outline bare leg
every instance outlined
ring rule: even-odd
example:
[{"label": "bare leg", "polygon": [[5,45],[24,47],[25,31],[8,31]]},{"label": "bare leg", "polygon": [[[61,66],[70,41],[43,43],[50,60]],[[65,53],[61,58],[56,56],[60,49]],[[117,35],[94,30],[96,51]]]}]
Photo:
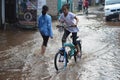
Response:
[{"label": "bare leg", "polygon": [[41,51],[40,54],[43,55],[45,54],[46,48],[46,47],[42,45],[41,47]]},{"label": "bare leg", "polygon": [[75,46],[77,50],[77,54],[80,58],[81,52],[80,54],[80,49],[78,45]]},{"label": "bare leg", "polygon": [[38,56],[43,56],[45,54],[46,48],[46,47],[42,45],[40,50],[35,52],[35,54],[33,55]]}]

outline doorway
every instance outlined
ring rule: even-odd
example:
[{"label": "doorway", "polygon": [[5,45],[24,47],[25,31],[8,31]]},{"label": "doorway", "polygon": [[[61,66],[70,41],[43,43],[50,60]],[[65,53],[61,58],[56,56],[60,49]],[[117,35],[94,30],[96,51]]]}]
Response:
[{"label": "doorway", "polygon": [[17,21],[16,16],[16,0],[5,0],[5,22],[10,23],[15,23]]}]

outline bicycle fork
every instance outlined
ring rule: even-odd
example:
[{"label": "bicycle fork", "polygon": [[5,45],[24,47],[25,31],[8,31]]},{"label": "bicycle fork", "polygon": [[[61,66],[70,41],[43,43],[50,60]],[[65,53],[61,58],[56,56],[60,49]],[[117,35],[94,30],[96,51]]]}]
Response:
[{"label": "bicycle fork", "polygon": [[66,60],[64,65],[64,69],[66,69],[68,60],[67,58],[67,54],[65,50],[64,55],[65,60]]},{"label": "bicycle fork", "polygon": [[67,66],[68,61],[67,52],[65,51],[65,47],[63,47],[59,50],[64,53],[62,54],[61,54],[59,58],[59,62],[64,62],[65,59],[64,70]]}]

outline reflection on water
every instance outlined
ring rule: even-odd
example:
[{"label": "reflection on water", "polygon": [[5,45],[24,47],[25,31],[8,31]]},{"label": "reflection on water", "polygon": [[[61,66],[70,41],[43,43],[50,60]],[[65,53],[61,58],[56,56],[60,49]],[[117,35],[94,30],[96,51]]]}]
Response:
[{"label": "reflection on water", "polygon": [[28,31],[24,30],[13,29],[11,30],[1,31],[0,29],[0,51],[8,49],[17,45],[19,45],[29,40],[33,39],[37,36],[39,36],[39,33],[36,33],[36,31],[29,30],[31,31],[27,30]]}]

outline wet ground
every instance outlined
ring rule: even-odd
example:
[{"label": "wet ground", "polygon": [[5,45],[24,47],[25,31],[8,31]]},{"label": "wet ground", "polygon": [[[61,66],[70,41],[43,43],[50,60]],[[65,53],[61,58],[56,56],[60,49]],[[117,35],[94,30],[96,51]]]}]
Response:
[{"label": "wet ground", "polygon": [[78,15],[79,21],[80,21],[78,25],[80,26],[78,26],[80,30],[78,34],[82,41],[82,46],[83,54],[82,58],[79,63],[75,63],[73,59],[68,65],[67,69],[57,73],[54,67],[53,60],[54,60],[54,56],[57,51],[61,46],[61,37],[62,33],[59,33],[57,29],[56,30],[55,25],[57,25],[57,22],[53,22],[53,24],[54,38],[49,40],[48,46],[47,49],[45,56],[46,56],[46,60],[44,61],[40,59],[40,56],[34,56],[34,54],[39,53],[42,40],[41,36],[38,31],[26,30],[16,28],[8,29],[5,31],[0,31],[0,80],[120,80],[120,52],[120,22],[106,22],[104,21],[104,17],[102,15],[98,15],[99,11],[91,14],[87,17],[83,15]]}]

